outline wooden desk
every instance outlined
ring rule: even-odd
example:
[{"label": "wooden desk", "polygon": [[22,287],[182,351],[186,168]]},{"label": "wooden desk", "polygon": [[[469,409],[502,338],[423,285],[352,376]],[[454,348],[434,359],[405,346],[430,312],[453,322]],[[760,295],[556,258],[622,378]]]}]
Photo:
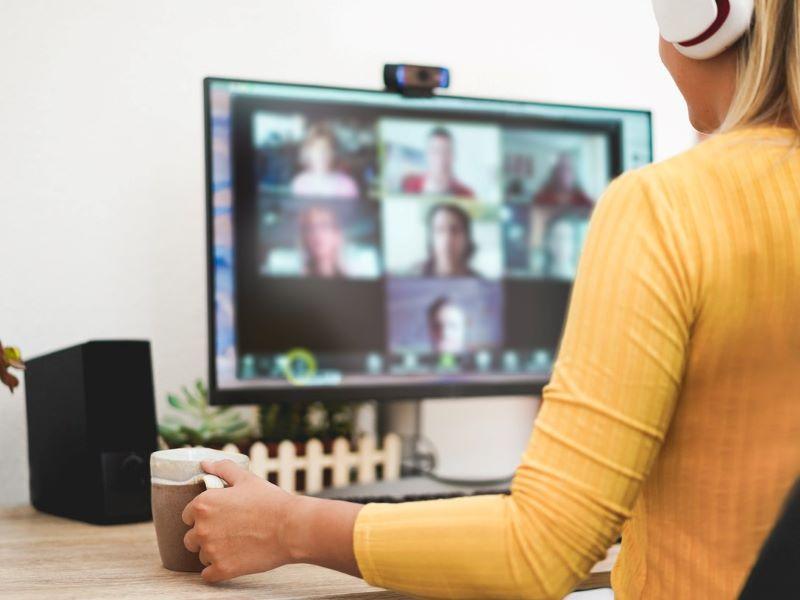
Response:
[{"label": "wooden desk", "polygon": [[[401,600],[407,596],[371,587],[359,579],[318,567],[306,565],[289,565],[264,574],[247,576],[217,585],[206,585],[197,574],[171,572],[161,567],[152,523],[112,526],[95,526],[39,513],[30,507],[0,509],[0,598],[26,599],[95,598],[122,600],[137,598],[166,598],[200,600],[222,598],[229,599],[262,598],[280,599]],[[607,581],[607,573],[615,553],[593,571],[594,588]]]}]

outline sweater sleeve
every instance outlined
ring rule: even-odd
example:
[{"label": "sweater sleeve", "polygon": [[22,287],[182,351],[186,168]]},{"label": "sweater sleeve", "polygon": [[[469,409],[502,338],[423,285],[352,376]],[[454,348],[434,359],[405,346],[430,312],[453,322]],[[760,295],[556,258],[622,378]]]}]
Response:
[{"label": "sweater sleeve", "polygon": [[543,404],[508,496],[485,496],[390,505],[372,504],[362,509],[354,529],[354,548],[360,571],[370,584],[431,598],[560,598],[580,582],[616,539],[665,438],[681,385],[695,303],[685,245],[673,212],[647,181],[646,173],[634,172],[616,180],[600,201],[591,222],[553,375],[543,394]]},{"label": "sweater sleeve", "polygon": [[560,351],[531,438],[507,496],[485,496],[392,505],[370,504],[360,511],[354,534],[355,555],[364,578],[371,584],[430,598],[560,598],[578,584],[616,539],[657,456],[672,417],[681,384],[693,314],[693,283],[682,234],[672,210],[648,181],[645,173],[635,172],[615,180],[595,210],[573,292]]}]

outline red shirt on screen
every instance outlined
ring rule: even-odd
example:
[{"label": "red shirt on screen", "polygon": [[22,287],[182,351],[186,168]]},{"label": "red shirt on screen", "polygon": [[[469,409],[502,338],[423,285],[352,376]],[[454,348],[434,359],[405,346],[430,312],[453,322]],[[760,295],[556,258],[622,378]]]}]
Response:
[{"label": "red shirt on screen", "polygon": [[560,191],[550,188],[546,188],[534,196],[533,201],[535,205],[542,206],[563,206],[592,208],[595,202],[584,192],[579,187],[568,191]]},{"label": "red shirt on screen", "polygon": [[[420,194],[425,193],[425,176],[420,174],[406,176],[402,182],[402,192],[412,194]],[[474,195],[473,191],[468,187],[455,179],[451,179],[449,186],[446,193],[451,195],[472,198]]]}]

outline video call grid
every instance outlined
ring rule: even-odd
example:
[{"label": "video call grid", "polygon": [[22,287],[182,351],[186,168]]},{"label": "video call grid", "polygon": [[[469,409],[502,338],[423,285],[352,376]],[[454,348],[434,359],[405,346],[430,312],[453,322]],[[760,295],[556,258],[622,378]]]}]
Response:
[{"label": "video call grid", "polygon": [[[472,351],[474,368],[479,368],[486,348],[499,349],[504,346],[502,327],[504,301],[503,280],[516,277],[568,281],[573,277],[586,223],[596,197],[585,192],[575,167],[575,153],[549,148],[553,162],[535,194],[526,189],[526,178],[532,179],[536,157],[507,150],[519,146],[542,147],[534,138],[581,137],[597,172],[603,173],[593,185],[601,190],[609,177],[609,146],[605,135],[582,132],[525,131],[444,119],[383,118],[371,121],[335,118],[310,120],[299,112],[259,110],[252,118],[252,147],[261,153],[256,162],[263,259],[258,273],[263,277],[386,280],[390,353],[425,353],[425,344],[434,355],[460,356]],[[561,252],[559,261],[545,260],[544,239]],[[524,246],[529,239],[539,239],[539,247],[526,255]],[[289,229],[312,260],[297,259],[300,253]],[[454,293],[466,283],[473,283],[473,292]],[[467,348],[467,325],[467,321],[483,325],[471,329]],[[428,252],[420,260],[419,246]],[[458,158],[465,153],[472,165]],[[587,157],[578,155],[582,169]],[[434,293],[424,294],[426,284]],[[470,306],[471,320],[463,306]]]}]

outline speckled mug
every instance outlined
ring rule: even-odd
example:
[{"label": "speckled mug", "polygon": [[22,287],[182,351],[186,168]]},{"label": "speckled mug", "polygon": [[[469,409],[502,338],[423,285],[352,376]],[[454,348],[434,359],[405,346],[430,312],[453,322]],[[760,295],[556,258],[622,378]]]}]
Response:
[{"label": "speckled mug", "polygon": [[200,466],[201,461],[216,461],[228,459],[245,468],[249,468],[249,458],[242,454],[224,452],[207,448],[180,448],[154,452],[150,457],[152,511],[159,550],[163,566],[170,570],[199,572],[204,568],[196,553],[189,552],[184,546],[183,539],[189,528],[182,520],[182,513],[187,504],[206,489],[221,488],[225,487],[225,482],[218,477],[205,473]]}]

